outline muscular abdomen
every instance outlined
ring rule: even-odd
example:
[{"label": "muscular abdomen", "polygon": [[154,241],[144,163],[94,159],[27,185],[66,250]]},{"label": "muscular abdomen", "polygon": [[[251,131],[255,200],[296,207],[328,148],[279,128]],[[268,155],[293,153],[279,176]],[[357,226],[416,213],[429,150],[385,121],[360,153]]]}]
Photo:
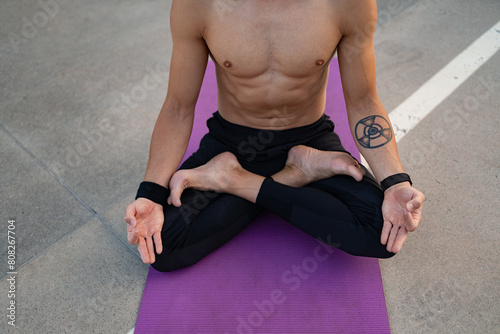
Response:
[{"label": "muscular abdomen", "polygon": [[236,6],[221,15],[215,11],[208,23],[205,36],[206,42],[216,66],[218,85],[219,110],[222,116],[230,122],[258,128],[290,128],[310,124],[317,120],[324,111],[329,62],[341,37],[333,15],[330,1],[319,0],[312,2],[258,2],[249,1],[233,2]]}]

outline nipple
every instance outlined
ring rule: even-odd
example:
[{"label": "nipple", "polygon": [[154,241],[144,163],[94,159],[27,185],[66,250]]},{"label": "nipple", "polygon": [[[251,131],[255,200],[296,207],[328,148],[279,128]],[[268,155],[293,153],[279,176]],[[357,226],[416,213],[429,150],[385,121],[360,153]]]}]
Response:
[{"label": "nipple", "polygon": [[320,59],[316,60],[316,65],[319,66],[323,65],[324,64],[324,60],[323,59]]},{"label": "nipple", "polygon": [[223,64],[224,64],[224,66],[228,68],[232,66],[232,63],[230,61],[226,60]]}]

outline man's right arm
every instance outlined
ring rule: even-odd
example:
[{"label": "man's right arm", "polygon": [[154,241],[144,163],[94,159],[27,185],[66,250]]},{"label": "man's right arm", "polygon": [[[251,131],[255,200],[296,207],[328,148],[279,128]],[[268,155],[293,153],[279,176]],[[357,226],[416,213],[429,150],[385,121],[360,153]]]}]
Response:
[{"label": "man's right arm", "polygon": [[208,49],[203,39],[204,21],[201,15],[202,11],[197,9],[202,6],[194,1],[180,0],[173,0],[170,19],[173,44],[173,50],[170,71],[168,93],[159,115],[152,135],[149,160],[144,180],[156,183],[168,188],[168,184],[171,177],[176,170],[187,148],[193,124],[195,106],[200,90],[208,59]]},{"label": "man's right arm", "polygon": [[[174,0],[172,4],[170,21],[173,44],[173,48],[167,96],[160,112],[153,131],[150,148],[149,160],[144,180],[155,183],[167,188],[171,177],[176,170],[186,151],[193,125],[195,105],[199,94],[208,59],[208,48],[203,40],[204,26],[204,3],[191,0]],[[153,246],[153,239],[157,254],[162,253],[161,231],[164,219],[162,206],[148,199],[140,197],[126,208],[125,219],[127,226],[128,241],[133,245],[137,244],[138,250],[144,263],[155,263],[155,254]]]}]

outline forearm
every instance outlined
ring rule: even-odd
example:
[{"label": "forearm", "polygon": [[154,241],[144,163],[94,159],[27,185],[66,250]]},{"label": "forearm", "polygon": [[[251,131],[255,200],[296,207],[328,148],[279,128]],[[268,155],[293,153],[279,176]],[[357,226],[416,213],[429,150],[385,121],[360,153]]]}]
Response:
[{"label": "forearm", "polygon": [[167,188],[171,177],[177,169],[186,151],[191,133],[193,124],[194,114],[193,109],[181,109],[170,106],[166,102],[158,117],[153,131],[150,148],[149,160],[144,179],[144,181],[154,182]]},{"label": "forearm", "polygon": [[349,122],[352,134],[359,150],[368,163],[376,178],[380,182],[389,176],[399,173],[403,173],[404,169],[400,161],[393,130],[390,120],[387,113],[379,101],[372,101],[368,103],[363,103],[363,105],[352,106],[348,106],[349,114]]}]

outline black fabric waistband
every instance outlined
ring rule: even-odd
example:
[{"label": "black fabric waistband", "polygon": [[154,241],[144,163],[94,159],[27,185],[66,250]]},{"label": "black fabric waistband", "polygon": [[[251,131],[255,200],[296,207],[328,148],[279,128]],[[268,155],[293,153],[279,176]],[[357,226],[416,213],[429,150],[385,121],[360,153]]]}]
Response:
[{"label": "black fabric waistband", "polygon": [[259,129],[245,126],[229,122],[222,117],[218,111],[214,113],[212,118],[208,119],[207,124],[212,131],[211,125],[215,126],[214,130],[219,129],[225,132],[231,132],[231,135],[235,135],[239,137],[244,137],[250,135],[254,135],[259,132],[267,132],[272,133],[276,140],[285,142],[284,138],[305,135],[318,131],[324,130],[333,131],[334,125],[329,116],[324,113],[318,120],[311,124],[294,128],[282,130],[277,130]]},{"label": "black fabric waistband", "polygon": [[[207,125],[209,129],[209,134],[226,146],[234,153],[238,156],[244,156],[251,152],[253,157],[256,161],[262,161],[287,152],[292,147],[297,145],[304,144],[328,132],[333,132],[334,128],[334,124],[327,115],[323,114],[318,120],[311,124],[294,128],[282,130],[273,130],[253,128],[232,123],[222,118],[219,112],[215,112],[211,118],[207,120]],[[255,156],[254,152],[258,155]]]}]

